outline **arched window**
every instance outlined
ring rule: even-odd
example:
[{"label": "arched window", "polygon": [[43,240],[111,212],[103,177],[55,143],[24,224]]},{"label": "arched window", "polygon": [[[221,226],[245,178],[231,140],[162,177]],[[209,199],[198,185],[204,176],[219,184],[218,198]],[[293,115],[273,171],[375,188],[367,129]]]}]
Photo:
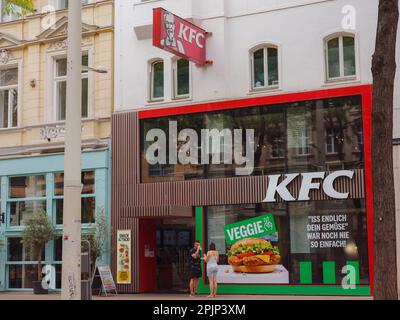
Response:
[{"label": "arched window", "polygon": [[278,48],[275,46],[263,46],[265,47],[258,48],[251,51],[251,57],[252,79],[252,90],[262,89],[275,88],[279,87],[279,65]]},{"label": "arched window", "polygon": [[342,35],[328,38],[325,42],[326,60],[327,80],[348,79],[354,79],[357,74],[356,58],[355,39],[354,35],[347,35]]},{"label": "arched window", "polygon": [[164,61],[162,60],[156,60],[151,63],[150,72],[150,99],[153,100],[159,100],[164,98]]}]

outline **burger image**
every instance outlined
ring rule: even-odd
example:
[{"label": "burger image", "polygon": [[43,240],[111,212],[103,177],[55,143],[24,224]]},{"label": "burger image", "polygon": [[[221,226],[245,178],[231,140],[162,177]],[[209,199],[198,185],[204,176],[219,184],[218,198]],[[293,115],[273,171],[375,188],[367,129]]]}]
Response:
[{"label": "burger image", "polygon": [[278,247],[274,246],[268,241],[258,238],[251,238],[247,239],[244,239],[237,242],[233,245],[228,253],[228,262],[232,267],[234,272],[241,273],[272,273],[281,260],[280,252]]}]

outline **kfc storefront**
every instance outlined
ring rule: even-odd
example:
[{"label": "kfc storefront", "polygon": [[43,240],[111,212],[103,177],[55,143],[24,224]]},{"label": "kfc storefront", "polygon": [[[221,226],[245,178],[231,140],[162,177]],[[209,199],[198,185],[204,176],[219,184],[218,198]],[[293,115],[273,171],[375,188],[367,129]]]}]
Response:
[{"label": "kfc storefront", "polygon": [[[112,145],[112,267],[115,272],[118,268],[116,243],[118,230],[129,230],[131,234],[131,278],[129,283],[119,284],[119,293],[183,291],[187,286],[186,280],[188,252],[194,239],[200,240],[203,252],[214,242],[221,255],[218,277],[219,293],[226,294],[366,295],[370,295],[373,288],[373,223],[371,151],[371,87],[368,85],[253,98],[135,112],[118,113],[113,116]],[[207,278],[203,276],[200,287],[201,293],[208,293]]]}]

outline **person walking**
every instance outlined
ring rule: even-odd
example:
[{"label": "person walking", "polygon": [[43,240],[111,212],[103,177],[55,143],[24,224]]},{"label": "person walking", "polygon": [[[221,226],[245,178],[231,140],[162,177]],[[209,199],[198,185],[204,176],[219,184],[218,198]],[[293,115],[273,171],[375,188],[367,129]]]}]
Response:
[{"label": "person walking", "polygon": [[200,279],[202,275],[201,264],[201,246],[199,241],[195,241],[194,246],[190,251],[190,282],[189,287],[190,285],[190,296],[193,297],[197,295],[199,281],[199,277]]},{"label": "person walking", "polygon": [[209,279],[210,291],[210,295],[207,297],[211,298],[215,298],[217,295],[218,286],[217,281],[218,268],[219,258],[219,253],[216,249],[216,245],[213,243],[211,243],[207,255],[204,255],[204,260],[207,264],[207,275]]}]

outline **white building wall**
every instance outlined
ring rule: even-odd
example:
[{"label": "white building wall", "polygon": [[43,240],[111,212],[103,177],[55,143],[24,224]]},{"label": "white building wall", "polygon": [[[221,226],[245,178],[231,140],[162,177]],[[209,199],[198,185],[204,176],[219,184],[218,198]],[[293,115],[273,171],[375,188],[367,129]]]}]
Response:
[{"label": "white building wall", "polygon": [[[116,0],[116,71],[115,100],[116,110],[133,109],[146,109],[154,107],[190,104],[209,101],[240,98],[255,96],[250,91],[250,72],[249,49],[258,44],[265,43],[277,44],[280,48],[281,86],[279,90],[259,92],[260,95],[277,94],[342,86],[372,84],[371,61],[374,50],[378,4],[378,0],[204,0],[159,0],[143,2],[136,0]],[[172,69],[171,60],[173,55],[152,46],[152,9],[160,6],[186,19],[192,19],[195,23],[213,34],[207,41],[208,58],[214,62],[213,66],[202,67],[192,66],[192,99],[173,101],[172,96]],[[354,81],[331,84],[325,82],[324,38],[332,33],[344,31],[342,27],[343,14],[342,10],[345,5],[352,5],[356,10],[356,30],[348,30],[356,34],[358,65],[358,79]],[[153,104],[148,102],[148,61],[154,58],[161,58],[165,60],[165,102]],[[396,119],[400,118],[400,94],[396,94],[395,106]],[[395,137],[400,139],[400,126],[395,127]],[[396,92],[400,92],[399,80]]]}]

